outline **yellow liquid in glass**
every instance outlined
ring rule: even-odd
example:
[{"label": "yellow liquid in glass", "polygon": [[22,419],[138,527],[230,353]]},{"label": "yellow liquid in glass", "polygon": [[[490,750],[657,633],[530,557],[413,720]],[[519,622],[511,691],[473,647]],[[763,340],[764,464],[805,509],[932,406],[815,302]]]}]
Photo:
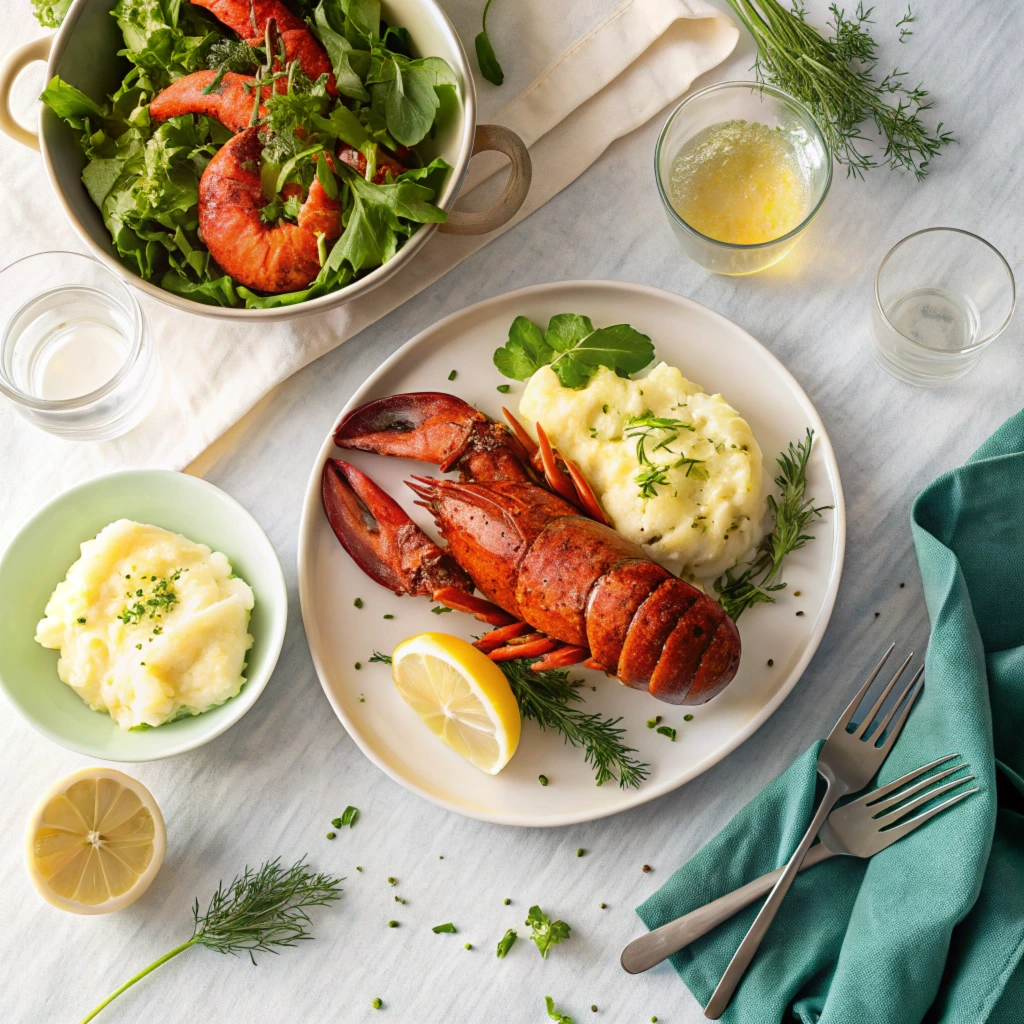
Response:
[{"label": "yellow liquid in glass", "polygon": [[718,241],[735,244],[756,244],[776,240],[799,226],[809,211],[810,184],[797,149],[799,142],[791,133],[756,122],[737,120],[710,125],[685,143],[675,158],[670,171],[670,203],[683,220],[700,233]]}]

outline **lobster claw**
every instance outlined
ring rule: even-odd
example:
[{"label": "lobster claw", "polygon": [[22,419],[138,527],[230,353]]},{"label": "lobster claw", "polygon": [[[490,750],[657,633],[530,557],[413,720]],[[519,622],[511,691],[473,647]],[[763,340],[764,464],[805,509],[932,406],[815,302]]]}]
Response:
[{"label": "lobster claw", "polygon": [[372,401],[357,408],[344,417],[336,429],[333,440],[339,447],[352,448],[441,465],[460,455],[472,433],[474,424],[488,422],[488,418],[460,399],[444,393],[422,392],[397,395]]},{"label": "lobster claw", "polygon": [[396,594],[430,595],[444,587],[472,593],[474,586],[467,574],[415,524],[396,502],[367,476],[353,466],[340,460],[332,459],[325,464],[322,481],[322,499],[329,522],[340,543],[367,575]]},{"label": "lobster claw", "polygon": [[445,393],[421,392],[397,395],[369,402],[346,415],[335,430],[334,441],[340,448],[352,448],[431,463],[445,472],[457,470],[464,481],[533,480],[529,466],[529,454],[509,429],[493,421],[457,397]]}]

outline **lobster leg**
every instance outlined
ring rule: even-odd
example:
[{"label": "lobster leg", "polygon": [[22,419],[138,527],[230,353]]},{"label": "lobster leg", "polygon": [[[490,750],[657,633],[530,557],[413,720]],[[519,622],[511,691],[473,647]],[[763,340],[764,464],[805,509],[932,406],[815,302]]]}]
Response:
[{"label": "lobster leg", "polygon": [[475,647],[485,654],[505,644],[510,640],[519,638],[534,631],[530,625],[524,622],[517,621],[508,625],[493,630],[485,634],[473,643]]},{"label": "lobster leg", "polygon": [[543,656],[530,666],[532,671],[539,672],[562,668],[588,660],[591,652],[586,648],[573,645],[565,645]]},{"label": "lobster leg", "polygon": [[322,499],[329,522],[337,538],[364,572],[377,582],[397,594],[428,595],[453,590],[470,595],[474,588],[472,581],[448,553],[443,551],[421,531],[397,503],[368,477],[350,464],[332,459],[325,464],[322,482]]},{"label": "lobster leg", "polygon": [[532,633],[522,638],[521,642],[508,644],[490,651],[487,656],[493,661],[500,662],[541,656],[561,646],[561,642],[551,638],[542,633]]},{"label": "lobster leg", "polygon": [[512,625],[523,625],[492,602],[475,596],[453,586],[439,588],[433,592],[432,598],[439,603],[454,610],[471,614],[479,620],[494,626],[505,627]]}]

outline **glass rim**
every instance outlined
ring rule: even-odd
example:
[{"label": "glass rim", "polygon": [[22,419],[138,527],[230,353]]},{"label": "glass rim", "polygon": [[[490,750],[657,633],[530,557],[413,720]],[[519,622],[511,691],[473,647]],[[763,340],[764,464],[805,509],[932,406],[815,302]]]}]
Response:
[{"label": "glass rim", "polygon": [[[724,250],[747,252],[757,251],[793,239],[809,226],[820,210],[830,190],[833,175],[832,156],[821,129],[808,107],[790,94],[772,85],[755,81],[733,80],[708,86],[684,98],[669,115],[659,134],[654,155],[654,171],[660,197],[670,217],[683,228],[699,239]],[[819,197],[811,210],[797,226],[777,238],[758,243],[730,243],[715,239],[699,231],[682,218],[672,205],[665,192],[660,169],[660,157],[665,139],[674,121],[689,104],[709,94],[739,87],[770,95],[792,105],[807,121],[819,141],[826,156],[826,177]]]},{"label": "glass rim", "polygon": [[[31,409],[42,412],[73,411],[95,403],[114,391],[134,367],[141,353],[145,331],[145,323],[138,299],[129,287],[101,261],[89,255],[68,250],[53,250],[29,254],[0,268],[0,282],[3,274],[28,261],[42,257],[68,256],[89,262],[101,268],[110,278],[125,297],[128,310],[132,316],[135,330],[131,349],[118,371],[107,381],[99,387],[83,395],[65,399],[52,399],[38,398],[23,391],[7,378],[2,361],[0,361],[0,392],[13,401]],[[57,285],[53,288],[37,293],[41,295],[53,291],[59,291],[68,285]],[[0,345],[6,338],[9,325],[5,325],[0,337]]]},{"label": "glass rim", "polygon": [[[1006,329],[1012,317],[1016,302],[1016,286],[1012,269],[1003,254],[991,243],[976,233],[960,228],[939,225],[918,230],[902,238],[891,247],[882,259],[876,272],[874,284],[874,294],[876,310],[886,325],[902,339],[925,352],[933,354],[938,353],[951,356],[968,354],[990,344]],[[908,336],[898,329],[892,322],[883,308],[879,292],[882,274],[890,258],[906,243],[920,236],[936,232],[951,232],[965,236],[981,243],[995,254],[1005,270],[1010,286],[1010,301],[1009,308],[1002,322],[991,332],[983,338],[965,347],[957,349],[937,349]]]}]

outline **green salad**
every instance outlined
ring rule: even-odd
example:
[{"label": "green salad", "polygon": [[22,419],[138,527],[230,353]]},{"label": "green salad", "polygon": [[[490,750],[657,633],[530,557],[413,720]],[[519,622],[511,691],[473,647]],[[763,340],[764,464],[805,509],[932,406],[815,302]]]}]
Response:
[{"label": "green salad", "polygon": [[[57,75],[46,87],[41,100],[77,132],[86,161],[81,180],[99,210],[122,261],[143,278],[188,299],[228,307],[265,308],[292,304],[334,291],[389,260],[421,224],[443,222],[447,216],[434,202],[451,168],[442,158],[428,159],[419,148],[459,106],[457,76],[440,57],[417,58],[407,30],[382,23],[379,0],[288,0],[219,0],[218,14],[238,17],[240,4],[252,38],[245,39],[200,6],[180,0],[120,0],[111,12],[123,34],[124,48],[109,59],[124,61],[127,71],[118,90],[105,99],[89,97]],[[287,260],[296,238],[304,242],[303,204],[316,193],[337,219],[337,230],[315,232],[313,269],[298,287],[274,292],[247,285],[221,268],[202,237],[201,180],[212,158],[241,131],[257,132],[260,160],[239,160],[240,174],[258,171],[262,192],[249,211],[248,230],[271,255],[257,258]],[[190,112],[158,119],[149,107],[166,88],[188,76],[205,87],[191,90],[200,105],[241,89],[247,96],[245,125],[225,126],[214,112]],[[52,24],[63,18],[65,4],[34,1],[40,18]],[[304,71],[318,62],[332,70],[313,77]]]}]

